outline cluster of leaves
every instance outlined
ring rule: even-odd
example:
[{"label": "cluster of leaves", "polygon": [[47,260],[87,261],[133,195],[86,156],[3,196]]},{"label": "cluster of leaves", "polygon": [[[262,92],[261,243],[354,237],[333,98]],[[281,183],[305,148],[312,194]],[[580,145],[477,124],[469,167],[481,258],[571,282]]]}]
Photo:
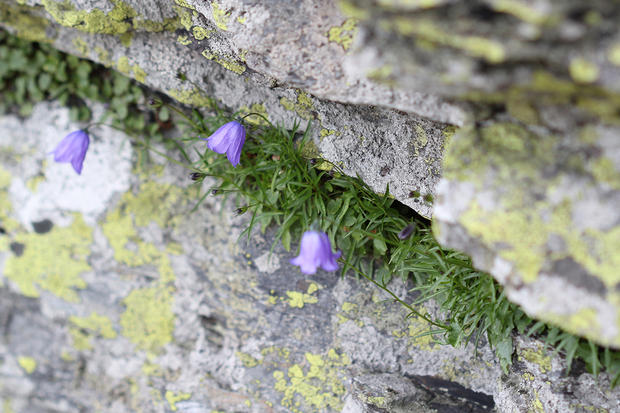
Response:
[{"label": "cluster of leaves", "polygon": [[36,103],[46,100],[55,100],[70,108],[71,120],[85,122],[91,120],[92,115],[86,101],[107,102],[107,111],[104,119],[112,125],[136,135],[142,135],[149,139],[161,139],[163,130],[170,127],[168,109],[164,107],[160,108],[149,108],[145,100],[151,93],[126,76],[98,64],[63,53],[45,44],[34,43],[20,39],[0,29],[0,113],[17,113],[22,116],[30,115]]},{"label": "cluster of leaves", "polygon": [[[234,194],[239,206],[238,212],[252,214],[245,232],[247,237],[257,225],[264,231],[270,225],[277,227],[275,244],[280,240],[286,250],[291,250],[291,240],[299,240],[303,232],[314,226],[328,233],[329,237],[344,253],[342,275],[349,270],[368,277],[372,282],[389,293],[414,315],[423,316],[418,309],[427,300],[434,299],[447,316],[442,321],[430,320],[429,334],[441,342],[455,346],[484,339],[494,348],[503,369],[507,372],[514,355],[513,335],[515,331],[540,338],[552,349],[565,355],[569,371],[575,359],[580,359],[588,371],[596,374],[605,369],[612,375],[612,384],[616,385],[620,377],[620,352],[600,347],[594,343],[529,318],[518,306],[508,301],[502,289],[490,275],[475,270],[469,258],[461,253],[441,247],[432,235],[429,222],[394,200],[387,189],[384,194],[376,194],[360,180],[343,174],[333,165],[312,155],[313,151],[305,133],[273,126],[249,125],[248,136],[239,166],[232,168],[227,159],[206,149],[192,165],[199,177],[212,175],[220,179],[217,188],[205,188],[202,199],[210,194]],[[191,141],[210,134],[232,118],[221,112],[205,119],[195,111],[189,120],[194,134],[186,139]],[[390,292],[387,284],[394,275],[414,282],[410,302],[403,301]],[[408,224],[416,227],[408,238],[402,240],[398,235]],[[184,153],[186,162],[191,163],[190,157]]]},{"label": "cluster of leaves", "polygon": [[[429,333],[442,342],[456,346],[485,338],[495,350],[503,368],[508,369],[514,354],[512,337],[515,330],[541,338],[552,348],[566,356],[569,370],[574,359],[578,359],[593,374],[606,369],[612,376],[612,386],[620,380],[620,352],[600,347],[591,342],[529,318],[518,307],[507,300],[500,286],[487,274],[476,271],[467,256],[440,247],[432,235],[428,222],[394,200],[387,189],[384,194],[376,194],[360,180],[340,173],[337,167],[317,158],[305,133],[265,124],[250,126],[240,165],[232,169],[226,158],[205,149],[197,163],[193,162],[180,143],[172,142],[195,171],[194,177],[216,176],[220,183],[217,188],[205,188],[203,198],[214,193],[236,196],[240,212],[252,214],[245,234],[249,236],[257,225],[263,230],[272,225],[277,228],[276,239],[288,250],[304,231],[315,225],[328,233],[331,239],[344,253],[343,276],[349,269],[367,278],[390,294],[413,314],[426,317],[417,310],[423,302],[433,298],[447,316],[440,321],[431,320]],[[60,52],[48,46],[27,42],[0,30],[0,113],[15,112],[26,117],[38,101],[55,99],[69,107],[74,120],[89,121],[91,116],[85,100],[110,102],[106,116],[112,125],[142,138],[143,147],[170,127],[171,111],[184,116],[193,134],[185,140],[192,141],[208,135],[232,118],[216,107],[214,115],[205,118],[195,111],[188,115],[171,105],[146,105],[149,92],[119,73]],[[392,276],[412,281],[415,286],[407,302],[395,296],[387,287]],[[398,235],[408,225],[415,225],[413,233],[403,241]]]}]

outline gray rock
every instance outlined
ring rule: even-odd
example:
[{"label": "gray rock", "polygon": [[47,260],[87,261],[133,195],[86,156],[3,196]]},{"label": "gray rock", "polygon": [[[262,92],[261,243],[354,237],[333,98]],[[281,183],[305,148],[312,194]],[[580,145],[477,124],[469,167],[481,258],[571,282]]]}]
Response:
[{"label": "gray rock", "polygon": [[[620,349],[619,253],[620,153],[617,142],[620,107],[620,6],[614,1],[543,0],[411,1],[398,0],[282,1],[105,1],[3,0],[0,7],[2,25],[24,37],[53,43],[57,48],[104,63],[189,105],[208,108],[216,101],[233,111],[262,113],[289,128],[300,118],[302,129],[312,120],[311,132],[319,153],[348,174],[360,176],[374,191],[383,192],[388,185],[395,198],[430,218],[435,196],[435,227],[439,241],[472,255],[478,268],[486,270],[505,286],[508,296],[531,315],[607,345]],[[435,189],[442,173],[444,177],[439,193]],[[452,140],[453,126],[462,128]]]},{"label": "gray rock", "polygon": [[620,128],[612,126],[576,126],[559,134],[544,126],[526,127],[507,116],[494,119],[477,130],[463,130],[454,136],[444,162],[444,177],[439,185],[434,214],[435,234],[443,244],[465,251],[472,256],[476,267],[491,273],[504,286],[508,297],[532,316],[560,326],[573,333],[591,338],[605,345],[620,347],[620,323],[618,305],[620,226]]},{"label": "gray rock", "polygon": [[[0,24],[22,36],[52,42],[55,47],[114,68],[189,105],[208,108],[214,100],[233,111],[262,113],[275,123],[281,123],[290,128],[298,121],[302,130],[312,120],[311,133],[322,155],[352,176],[359,175],[377,192],[384,192],[387,185],[394,196],[424,216],[431,217],[432,204],[423,197],[431,198],[440,175],[444,138],[453,131],[445,122],[461,124],[465,113],[458,107],[426,94],[399,92],[364,79],[347,79],[341,65],[356,28],[338,30],[346,19],[332,2],[297,1],[284,8],[281,2],[262,2],[258,6],[235,1],[205,3],[188,1],[130,2],[76,2],[62,7],[55,0],[33,1],[26,6],[3,0],[0,11],[7,16]],[[407,114],[387,108],[398,108],[418,115]],[[183,73],[187,81],[178,80],[177,73]],[[329,36],[332,28],[340,34]],[[411,191],[422,195],[410,198]]]},{"label": "gray rock", "polygon": [[[195,213],[190,213],[200,189],[188,179],[185,171],[173,163],[140,170],[124,136],[108,129],[96,128],[81,177],[76,175],[68,164],[54,164],[47,153],[67,132],[80,126],[68,123],[68,111],[48,102],[36,105],[32,117],[22,121],[13,116],[0,117],[0,220],[7,233],[0,237],[0,400],[5,412],[192,412],[320,412],[503,411],[594,409],[619,410],[620,390],[609,390],[607,375],[597,381],[578,367],[574,376],[564,376],[565,361],[546,352],[538,341],[515,336],[517,348],[513,368],[505,375],[483,339],[476,354],[472,346],[457,348],[436,344],[429,336],[417,337],[431,327],[421,319],[407,318],[405,310],[367,282],[323,272],[307,277],[287,262],[292,255],[278,246],[271,261],[268,256],[273,234],[254,234],[249,242],[237,240],[247,220],[231,212],[235,207],[210,196]],[[115,178],[98,182],[99,195],[90,194],[91,179],[109,162],[123,163],[132,159],[131,168],[119,167]],[[395,280],[390,287],[403,298],[411,287]],[[22,255],[14,254],[9,246],[13,241],[23,244]],[[27,214],[19,210],[23,204],[31,205]],[[431,303],[420,311],[436,312]],[[215,183],[206,181],[203,191]],[[95,104],[94,114],[104,109]]]}]

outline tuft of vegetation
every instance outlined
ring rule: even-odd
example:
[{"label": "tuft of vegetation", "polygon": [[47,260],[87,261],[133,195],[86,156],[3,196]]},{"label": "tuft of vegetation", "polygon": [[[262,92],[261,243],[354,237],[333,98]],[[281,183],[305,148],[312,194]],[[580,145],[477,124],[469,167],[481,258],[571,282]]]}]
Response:
[{"label": "tuft of vegetation", "polygon": [[[248,131],[240,165],[232,169],[227,159],[206,149],[199,154],[199,162],[193,162],[182,143],[195,141],[207,136],[235,117],[215,107],[209,116],[158,101],[156,105],[146,105],[148,92],[134,82],[115,72],[94,63],[61,53],[47,46],[27,42],[0,31],[0,113],[15,111],[26,117],[36,102],[55,99],[69,106],[75,120],[88,121],[91,115],[84,102],[91,100],[111,102],[105,117],[110,124],[142,139],[137,143],[148,149],[151,138],[161,139],[163,131],[181,122],[187,125],[188,135],[179,142],[166,140],[177,149],[186,166],[192,170],[191,179],[202,185],[205,176],[217,177],[219,184],[214,188],[204,188],[196,206],[208,195],[235,196],[238,213],[252,214],[243,235],[249,236],[254,228],[277,227],[275,244],[280,241],[289,252],[305,230],[314,225],[327,232],[332,242],[343,251],[341,275],[351,271],[369,280],[403,305],[410,314],[425,318],[431,327],[427,333],[442,343],[456,346],[485,340],[494,348],[503,370],[507,371],[514,356],[513,335],[517,332],[535,336],[567,358],[567,374],[578,359],[593,375],[605,370],[612,376],[612,387],[620,381],[620,351],[601,347],[592,342],[531,319],[506,298],[501,288],[490,275],[475,270],[467,256],[440,246],[432,235],[429,223],[389,196],[389,188],[382,194],[375,193],[360,180],[343,174],[337,167],[318,157],[306,133],[271,125],[268,121],[260,124],[246,124]],[[413,285],[410,302],[399,298],[387,287],[392,277],[399,277]],[[431,299],[435,300],[445,315],[441,320],[432,320],[419,306]]]},{"label": "tuft of vegetation", "polygon": [[87,101],[106,102],[107,112],[100,121],[105,121],[114,127],[125,130],[130,134],[142,136],[149,140],[163,140],[163,132],[173,127],[170,121],[170,114],[167,107],[148,107],[147,99],[152,93],[131,79],[115,71],[93,62],[60,52],[47,44],[35,43],[18,38],[0,29],[0,114],[15,113],[25,117],[30,115],[36,103],[46,100],[54,100],[69,108],[72,121],[89,122],[92,116]]}]

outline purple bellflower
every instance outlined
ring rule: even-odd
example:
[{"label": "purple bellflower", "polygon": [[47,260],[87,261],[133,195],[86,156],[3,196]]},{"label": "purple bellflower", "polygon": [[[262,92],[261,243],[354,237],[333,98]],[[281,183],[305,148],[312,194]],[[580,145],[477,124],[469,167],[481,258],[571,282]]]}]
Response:
[{"label": "purple bellflower", "polygon": [[86,131],[79,130],[71,133],[66,136],[62,140],[51,153],[55,154],[53,159],[57,162],[70,162],[74,170],[79,174],[81,174],[84,159],[90,143],[89,137]]},{"label": "purple bellflower", "polygon": [[217,153],[223,154],[226,153],[228,159],[235,168],[239,163],[242,148],[245,141],[245,130],[242,124],[236,121],[232,121],[225,124],[215,131],[210,137],[206,138],[208,148]]},{"label": "purple bellflower", "polygon": [[341,255],[340,251],[333,253],[331,247],[329,239],[325,232],[310,231],[306,231],[302,237],[299,256],[290,260],[291,264],[299,266],[302,273],[307,274],[314,274],[319,266],[326,271],[334,271],[338,269],[338,265],[336,261]]}]

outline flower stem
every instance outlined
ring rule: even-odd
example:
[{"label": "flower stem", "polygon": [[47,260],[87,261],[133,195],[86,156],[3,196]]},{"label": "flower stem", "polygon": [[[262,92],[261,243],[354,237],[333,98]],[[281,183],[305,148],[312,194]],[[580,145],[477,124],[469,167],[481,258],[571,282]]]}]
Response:
[{"label": "flower stem", "polygon": [[402,305],[408,309],[414,315],[423,319],[432,325],[440,328],[446,330],[448,329],[448,326],[439,322],[433,320],[429,317],[421,313],[412,306],[404,301],[395,294],[381,283],[378,282],[350,263],[344,258],[340,258],[339,260],[351,268],[358,274],[365,278],[376,286],[389,294],[394,300]]}]

